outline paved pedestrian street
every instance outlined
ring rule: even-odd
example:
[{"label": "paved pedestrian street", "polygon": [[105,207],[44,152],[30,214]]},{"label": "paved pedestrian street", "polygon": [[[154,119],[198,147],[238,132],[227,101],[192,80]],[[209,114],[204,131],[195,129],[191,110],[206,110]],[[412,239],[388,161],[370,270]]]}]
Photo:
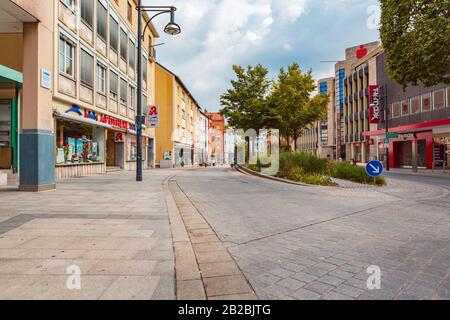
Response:
[{"label": "paved pedestrian street", "polygon": [[[0,189],[0,299],[209,299],[213,300],[234,299],[307,299],[450,299],[450,179],[442,177],[414,177],[396,174],[388,175],[388,187],[379,188],[348,184],[341,188],[307,187],[282,183],[243,174],[226,167],[146,171],[143,183],[135,183],[133,172],[116,172],[101,176],[58,181],[56,192],[25,193],[6,188]],[[368,288],[368,280],[377,268],[381,273],[380,288]]]},{"label": "paved pedestrian street", "polygon": [[[260,299],[450,299],[450,206],[448,200],[450,196],[450,178],[438,179],[426,184],[415,178],[414,182],[396,177],[389,177],[389,186],[384,188],[368,187],[346,188],[303,187],[266,180],[225,169],[187,171],[176,178],[179,185],[210,224],[238,264]],[[376,265],[381,271],[381,290],[369,290],[366,283],[370,276],[366,269]]]},{"label": "paved pedestrian street", "polygon": [[[133,181],[133,172],[113,173],[103,176],[60,181],[56,191],[36,193],[25,193],[7,190],[0,190],[1,211],[0,216],[0,299],[175,299],[174,262],[172,239],[162,183],[166,177],[163,172],[154,172],[145,176],[145,182],[138,184]],[[81,286],[80,290],[68,290],[67,283],[72,271],[71,266],[79,267]]]}]

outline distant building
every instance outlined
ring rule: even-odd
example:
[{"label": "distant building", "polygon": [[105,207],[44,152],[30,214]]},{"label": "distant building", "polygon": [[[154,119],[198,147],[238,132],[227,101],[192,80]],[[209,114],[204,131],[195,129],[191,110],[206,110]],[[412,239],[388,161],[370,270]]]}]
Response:
[{"label": "distant building", "polygon": [[297,141],[297,150],[303,150],[310,151],[320,158],[329,159],[334,159],[336,152],[336,133],[335,94],[335,78],[331,77],[318,80],[318,89],[320,94],[326,95],[330,95],[330,101],[327,108],[327,117],[321,122],[317,122],[306,129],[304,131]]},{"label": "distant building", "polygon": [[[414,165],[413,158],[417,159],[417,167],[426,169],[449,167],[450,143],[450,86],[442,83],[432,87],[416,86],[408,86],[405,90],[399,85],[388,78],[385,61],[387,55],[381,51],[376,57],[375,61],[377,70],[376,79],[376,84],[382,94],[382,108],[387,107],[389,111],[389,131],[398,136],[389,139],[389,152],[390,166],[397,168],[409,168]],[[370,146],[370,158],[377,157],[381,160],[386,160],[385,140],[386,136],[386,121],[382,111],[379,124],[371,127],[370,131],[364,131],[363,135]]]},{"label": "distant building", "polygon": [[204,131],[198,131],[203,129],[201,108],[182,80],[174,73],[160,64],[156,63],[156,104],[160,109],[160,126],[156,130],[157,143],[156,146],[156,165],[162,167],[193,165],[197,164],[200,159],[196,154],[206,152],[200,139],[206,139]]}]

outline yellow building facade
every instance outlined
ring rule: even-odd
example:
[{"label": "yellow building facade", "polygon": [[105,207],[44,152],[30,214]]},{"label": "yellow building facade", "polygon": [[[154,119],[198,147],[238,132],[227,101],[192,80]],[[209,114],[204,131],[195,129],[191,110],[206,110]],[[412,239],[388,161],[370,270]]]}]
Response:
[{"label": "yellow building facade", "polygon": [[168,167],[201,164],[206,153],[208,121],[199,104],[179,77],[174,73],[160,64],[156,63],[156,104],[159,108],[160,120],[160,127],[156,129],[156,165],[162,167]]}]

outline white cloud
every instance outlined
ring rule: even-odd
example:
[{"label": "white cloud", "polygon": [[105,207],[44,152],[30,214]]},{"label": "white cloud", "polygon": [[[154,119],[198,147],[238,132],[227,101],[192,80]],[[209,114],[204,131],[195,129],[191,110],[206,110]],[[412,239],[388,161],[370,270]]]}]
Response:
[{"label": "white cloud", "polygon": [[307,5],[308,0],[277,0],[272,2],[275,9],[278,13],[281,19],[286,20],[290,22],[294,22],[306,11]]},{"label": "white cloud", "polygon": [[291,44],[287,43],[286,42],[283,46],[283,48],[285,51],[289,51],[293,49]]},{"label": "white cloud", "polygon": [[[173,5],[177,7],[176,20],[182,29],[182,35],[170,37],[163,34],[162,29],[170,17],[162,15],[154,20],[161,35],[159,42],[165,42],[165,46],[159,48],[158,61],[164,64],[180,76],[203,107],[214,110],[220,108],[218,96],[227,89],[232,74],[231,65],[236,64],[242,64],[268,49],[274,48],[273,38],[277,39],[276,33],[280,26],[292,23],[299,19],[306,10],[309,0],[173,0],[173,3],[167,3],[167,0],[143,0],[146,5]],[[287,51],[292,50],[292,46],[286,40],[278,39],[281,43],[276,44]]]}]

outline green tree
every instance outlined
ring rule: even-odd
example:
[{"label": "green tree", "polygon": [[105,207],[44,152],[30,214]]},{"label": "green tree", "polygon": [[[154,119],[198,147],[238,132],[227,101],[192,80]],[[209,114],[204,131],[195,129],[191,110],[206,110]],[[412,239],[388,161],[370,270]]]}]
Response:
[{"label": "green tree", "polygon": [[222,108],[220,112],[227,120],[229,126],[235,129],[241,129],[245,130],[252,129],[259,130],[265,128],[266,124],[268,111],[267,104],[267,98],[270,87],[270,81],[268,78],[268,69],[259,64],[245,68],[238,66],[232,66],[237,79],[231,81],[231,88],[224,94],[220,97]]},{"label": "green tree", "polygon": [[394,80],[406,88],[409,84],[431,86],[441,83],[450,83],[450,0],[381,0],[381,25],[380,32],[382,42],[387,54],[387,65],[390,78]]},{"label": "green tree", "polygon": [[280,130],[280,134],[290,142],[291,138],[295,143],[304,129],[318,121],[323,121],[326,116],[329,100],[329,96],[320,95],[310,98],[316,87],[311,71],[303,73],[298,64],[295,63],[287,68],[287,72],[282,68],[279,73],[277,81],[274,82],[272,92],[269,99],[270,113],[270,121],[272,125]]}]

